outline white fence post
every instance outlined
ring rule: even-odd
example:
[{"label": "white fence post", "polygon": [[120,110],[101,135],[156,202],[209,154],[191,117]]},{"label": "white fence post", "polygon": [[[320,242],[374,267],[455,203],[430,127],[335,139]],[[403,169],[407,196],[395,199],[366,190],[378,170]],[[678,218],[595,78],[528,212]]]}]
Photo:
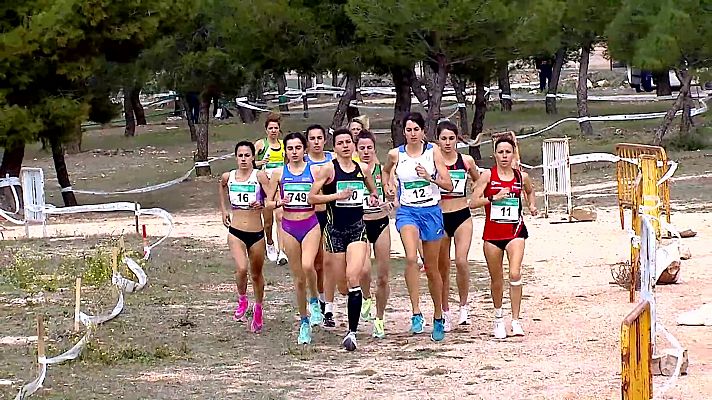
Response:
[{"label": "white fence post", "polygon": [[641,300],[649,302],[651,313],[651,342],[653,349],[653,355],[657,354],[656,347],[656,312],[655,289],[657,277],[656,264],[656,256],[657,246],[656,231],[652,223],[650,216],[642,214],[642,223],[640,249],[640,276]]},{"label": "white fence post", "polygon": [[22,190],[25,224],[25,229],[28,239],[30,235],[29,228],[30,223],[41,223],[43,228],[43,237],[46,237],[46,216],[44,212],[45,204],[44,179],[43,170],[39,168],[22,167],[20,175]]},{"label": "white fence post", "polygon": [[542,144],[543,161],[544,199],[544,217],[548,217],[549,205],[549,196],[565,196],[567,199],[567,214],[570,221],[573,209],[571,187],[570,159],[568,138],[545,139]]}]

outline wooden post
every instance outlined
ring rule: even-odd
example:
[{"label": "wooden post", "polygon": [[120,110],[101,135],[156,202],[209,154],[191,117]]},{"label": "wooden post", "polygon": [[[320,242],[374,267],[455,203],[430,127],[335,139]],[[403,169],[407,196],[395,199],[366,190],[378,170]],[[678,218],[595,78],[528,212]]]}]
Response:
[{"label": "wooden post", "polygon": [[75,332],[80,332],[80,311],[81,289],[81,277],[77,277],[75,285],[75,309],[74,328]]},{"label": "wooden post", "polygon": [[[37,353],[38,359],[45,359],[45,346],[44,339],[45,333],[43,317],[42,315],[37,315],[37,334],[38,338],[37,345]],[[43,369],[42,368],[42,364],[38,362],[39,370]]]},{"label": "wooden post", "polygon": [[140,232],[139,231],[139,212],[138,214],[139,208],[139,204],[137,203],[135,203],[135,229],[137,236]]},{"label": "wooden post", "polygon": [[112,272],[115,273],[117,272],[118,268],[118,257],[119,249],[115,247],[113,248],[112,249],[112,261],[111,259],[112,267]]},{"label": "wooden post", "polygon": [[125,242],[123,236],[120,236],[119,241],[119,252],[122,253],[125,251]]}]

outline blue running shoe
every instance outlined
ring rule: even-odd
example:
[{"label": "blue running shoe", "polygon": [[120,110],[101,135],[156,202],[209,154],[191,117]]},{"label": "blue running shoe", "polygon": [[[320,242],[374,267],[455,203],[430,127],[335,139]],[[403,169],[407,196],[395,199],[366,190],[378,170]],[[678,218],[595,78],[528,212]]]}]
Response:
[{"label": "blue running shoe", "polygon": [[321,325],[324,319],[324,315],[321,310],[321,307],[319,303],[318,298],[313,298],[310,302],[309,306],[310,318],[310,322],[312,326]]},{"label": "blue running shoe", "polygon": [[423,314],[414,314],[411,318],[411,327],[410,332],[413,334],[420,334],[424,332],[424,319],[422,315]]},{"label": "blue running shoe", "polygon": [[311,344],[311,331],[312,331],[309,319],[305,317],[301,321],[299,332],[298,340],[298,344]]},{"label": "blue running shoe", "polygon": [[433,332],[432,330],[431,339],[434,341],[438,342],[444,340],[445,336],[445,323],[444,319],[440,318],[442,319],[434,319]]}]

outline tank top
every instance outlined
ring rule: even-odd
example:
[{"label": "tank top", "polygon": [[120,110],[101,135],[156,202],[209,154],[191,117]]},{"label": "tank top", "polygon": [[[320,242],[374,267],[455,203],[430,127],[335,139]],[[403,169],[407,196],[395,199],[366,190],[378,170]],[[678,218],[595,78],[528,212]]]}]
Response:
[{"label": "tank top", "polygon": [[250,209],[250,204],[256,201],[264,202],[265,194],[263,189],[257,178],[258,170],[254,169],[253,170],[249,177],[244,181],[236,181],[236,170],[231,170],[229,174],[228,187],[229,200],[233,209]]},{"label": "tank top", "polygon": [[484,191],[484,197],[493,196],[497,194],[503,188],[509,188],[510,192],[507,198],[485,205],[485,211],[486,215],[483,236],[483,240],[509,240],[517,237],[523,228],[522,207],[521,201],[523,186],[521,171],[514,170],[515,178],[510,181],[502,181],[498,174],[496,166],[491,169],[491,177]]},{"label": "tank top", "polygon": [[284,166],[284,145],[281,139],[278,140],[279,148],[275,149],[271,148],[269,142],[267,138],[263,138],[263,148],[258,152],[257,157],[258,160],[266,160],[267,162],[263,168],[271,175],[271,171],[280,167]]},{"label": "tank top", "polygon": [[[372,174],[377,190],[379,200],[380,204],[385,202],[385,197],[382,180],[382,169],[381,164],[374,164],[374,169]],[[365,214],[372,214],[377,213],[382,211],[381,206],[371,207],[368,201],[370,195],[370,191],[366,188],[365,190],[364,197],[363,209]]]},{"label": "tank top", "polygon": [[362,220],[364,211],[363,206],[365,191],[365,182],[363,174],[358,163],[352,161],[354,166],[354,170],[350,172],[344,172],[335,158],[332,162],[334,165],[334,179],[323,186],[322,191],[324,195],[334,194],[342,191],[346,189],[353,189],[353,193],[349,198],[342,200],[338,200],[327,203],[327,213],[328,221],[332,224],[338,224],[337,227],[342,229],[358,223]]},{"label": "tank top", "polygon": [[315,165],[322,165],[327,163],[331,161],[334,157],[332,153],[330,152],[324,152],[325,159],[322,161],[315,161],[311,160],[308,154],[305,155],[305,160],[308,164]]},{"label": "tank top", "polygon": [[282,198],[287,198],[290,204],[283,204],[284,211],[295,212],[314,211],[314,206],[308,203],[307,199],[314,180],[310,171],[310,164],[305,164],[304,170],[298,175],[293,174],[289,169],[289,164],[283,166],[282,175],[280,182],[280,191]]},{"label": "tank top", "polygon": [[426,207],[437,205],[440,198],[440,192],[438,186],[418,176],[415,167],[420,163],[429,175],[435,176],[434,148],[430,142],[423,145],[423,153],[417,157],[410,157],[405,150],[405,145],[399,146],[398,159],[395,171],[398,181],[398,196],[400,205],[404,206],[419,207]]},{"label": "tank top", "polygon": [[465,190],[466,192],[468,166],[465,164],[462,155],[458,151],[456,162],[452,165],[446,166],[451,179],[453,183],[453,191],[449,192],[441,188],[440,187],[441,199],[447,199],[460,198],[465,197]]}]

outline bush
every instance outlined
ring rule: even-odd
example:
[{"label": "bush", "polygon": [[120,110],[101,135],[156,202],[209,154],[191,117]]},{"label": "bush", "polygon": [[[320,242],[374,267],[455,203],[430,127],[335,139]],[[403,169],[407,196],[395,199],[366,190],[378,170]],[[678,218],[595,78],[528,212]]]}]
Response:
[{"label": "bush", "polygon": [[707,124],[705,125],[698,126],[686,135],[679,134],[669,140],[665,147],[670,150],[685,151],[692,151],[701,150],[710,147],[712,144],[712,124]]}]

